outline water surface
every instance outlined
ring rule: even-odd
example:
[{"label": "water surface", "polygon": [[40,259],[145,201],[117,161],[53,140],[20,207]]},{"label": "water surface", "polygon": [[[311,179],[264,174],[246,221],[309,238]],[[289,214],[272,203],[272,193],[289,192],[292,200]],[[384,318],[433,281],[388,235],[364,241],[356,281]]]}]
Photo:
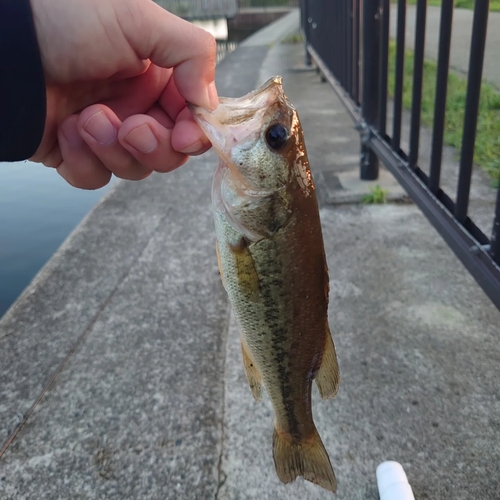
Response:
[{"label": "water surface", "polygon": [[30,162],[0,163],[0,318],[70,233],[110,187],[110,185],[96,191],[85,191],[71,187],[52,169]]}]

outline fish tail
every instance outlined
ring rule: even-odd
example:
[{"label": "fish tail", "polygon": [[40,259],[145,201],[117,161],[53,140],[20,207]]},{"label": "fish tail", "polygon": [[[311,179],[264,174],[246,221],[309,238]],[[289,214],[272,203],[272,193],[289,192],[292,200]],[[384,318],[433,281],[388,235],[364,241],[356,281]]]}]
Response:
[{"label": "fish tail", "polygon": [[325,448],[318,433],[315,428],[313,435],[296,443],[288,434],[279,433],[275,428],[273,438],[273,456],[278,477],[285,484],[295,480],[299,476],[322,487],[335,493],[337,488],[337,484],[334,472]]}]

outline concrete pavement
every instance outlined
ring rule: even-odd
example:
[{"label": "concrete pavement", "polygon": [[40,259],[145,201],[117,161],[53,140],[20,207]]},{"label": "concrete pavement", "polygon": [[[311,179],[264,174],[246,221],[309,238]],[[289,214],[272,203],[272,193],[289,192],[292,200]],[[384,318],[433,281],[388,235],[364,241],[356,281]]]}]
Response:
[{"label": "concrete pavement", "polygon": [[[26,424],[0,460],[0,498],[11,499],[143,499],[308,500],[334,497],[320,488],[300,480],[285,486],[276,479],[271,455],[272,417],[267,397],[261,404],[253,401],[243,373],[236,329],[217,271],[210,207],[210,183],[217,157],[211,152],[168,175],[156,175],[138,183],[120,182],[75,231],[0,323],[0,418],[2,442],[37,401]],[[418,499],[448,500],[499,499],[500,447],[500,390],[498,383],[500,315],[415,206],[410,204],[322,206],[321,213],[331,280],[330,320],[341,366],[342,384],[337,399],[322,402],[314,389],[314,416],[339,480],[339,500],[377,500],[375,466],[386,458],[402,462]],[[218,70],[218,85],[221,95],[240,96],[271,74],[283,73],[286,92],[299,110],[314,176],[321,192],[321,181],[357,168],[359,142],[353,125],[331,88],[303,66],[302,46],[270,44],[241,46],[223,61]]]}]

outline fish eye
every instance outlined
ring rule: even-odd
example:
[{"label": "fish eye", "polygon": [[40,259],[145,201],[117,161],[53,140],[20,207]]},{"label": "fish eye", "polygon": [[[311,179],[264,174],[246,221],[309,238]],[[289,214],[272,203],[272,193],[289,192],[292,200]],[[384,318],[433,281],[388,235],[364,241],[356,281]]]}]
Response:
[{"label": "fish eye", "polygon": [[278,151],[284,147],[289,137],[289,132],[284,126],[279,123],[277,123],[270,126],[267,130],[265,135],[268,146],[273,150]]}]

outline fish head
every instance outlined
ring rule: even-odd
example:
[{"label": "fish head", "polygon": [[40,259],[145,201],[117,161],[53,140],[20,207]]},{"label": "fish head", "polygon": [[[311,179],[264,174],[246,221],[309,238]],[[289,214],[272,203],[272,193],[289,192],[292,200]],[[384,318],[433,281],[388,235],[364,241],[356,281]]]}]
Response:
[{"label": "fish head", "polygon": [[302,177],[302,186],[310,177],[300,124],[296,110],[284,94],[281,77],[273,77],[257,89],[240,98],[221,98],[219,106],[213,111],[190,105],[193,116],[212,144],[222,161],[228,168],[232,181],[243,193],[265,193],[281,189],[298,177]]}]

